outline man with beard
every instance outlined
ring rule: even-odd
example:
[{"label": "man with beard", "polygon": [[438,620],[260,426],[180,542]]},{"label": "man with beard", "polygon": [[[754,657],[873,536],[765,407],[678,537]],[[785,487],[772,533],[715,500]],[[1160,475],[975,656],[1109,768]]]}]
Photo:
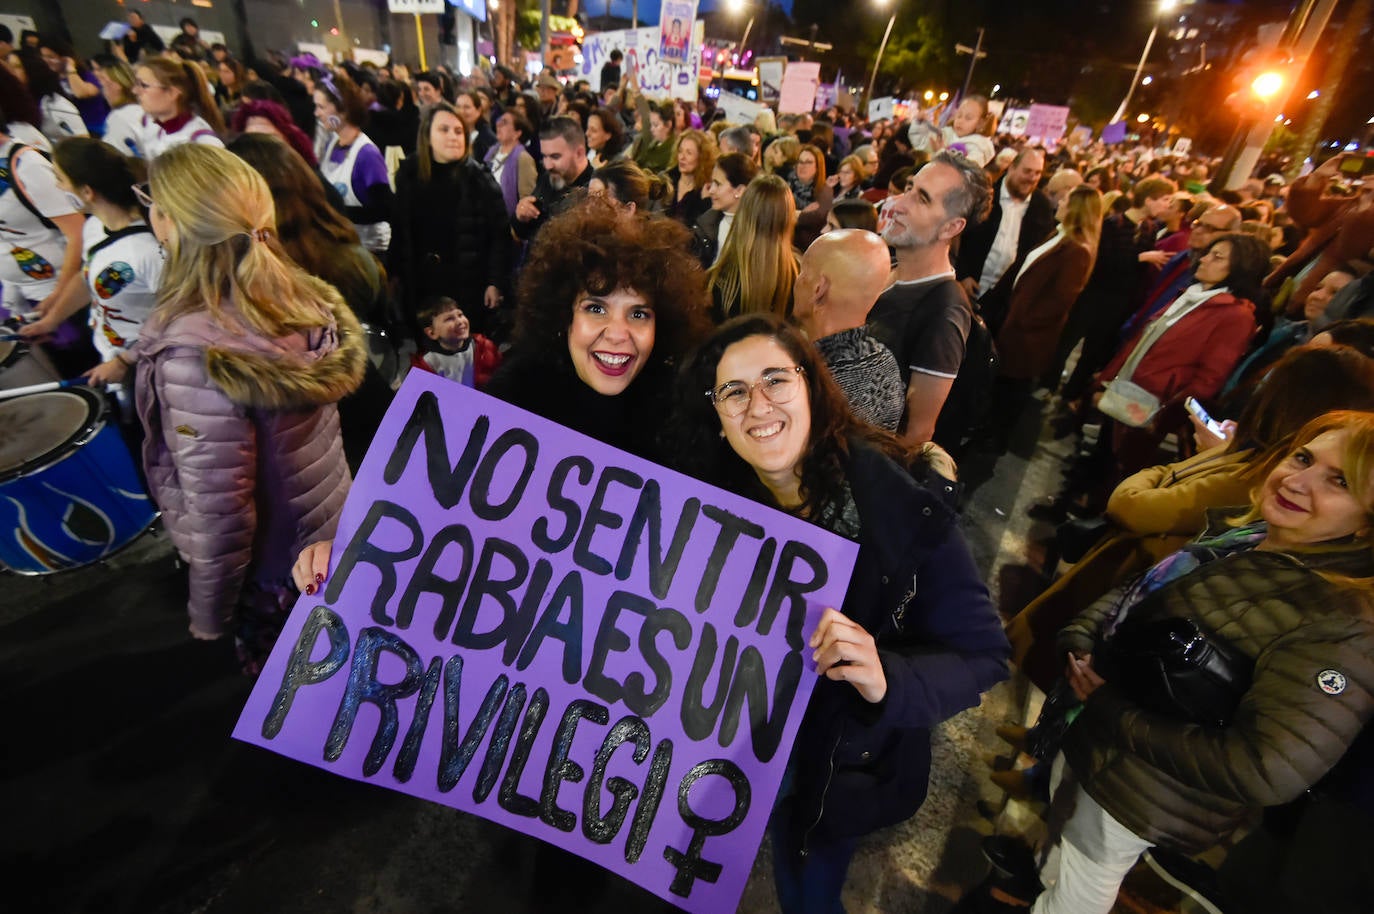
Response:
[{"label": "man with beard", "polygon": [[583,196],[594,171],[588,164],[585,133],[575,118],[559,116],[548,121],[540,131],[540,146],[545,171],[537,179],[532,195],[521,199],[517,204],[513,229],[517,237],[525,241],[532,240],[547,219],[561,212]]},{"label": "man with beard", "polygon": [[868,317],[871,333],[894,353],[907,384],[906,411],[902,440],[912,447],[937,438],[936,425],[962,364],[973,315],[968,299],[956,279],[950,256],[951,245],[966,228],[977,224],[988,212],[991,193],[984,171],[960,154],[941,151],[911,179],[909,189],[891,204],[891,221],[882,235],[897,256],[891,284],[876,301]]},{"label": "man with beard", "polygon": [[1055,227],[1054,208],[1045,194],[1036,189],[1045,168],[1044,151],[1029,146],[1016,155],[1006,173],[992,188],[993,204],[987,220],[965,234],[959,248],[956,265],[957,275],[970,299],[978,301],[981,312],[991,326],[1000,326],[1010,299],[1011,286],[1027,254],[1045,240]]}]

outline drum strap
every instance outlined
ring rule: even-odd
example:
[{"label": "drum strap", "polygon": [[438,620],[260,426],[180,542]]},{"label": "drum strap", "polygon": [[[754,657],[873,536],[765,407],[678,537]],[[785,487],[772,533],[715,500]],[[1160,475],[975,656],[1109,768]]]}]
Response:
[{"label": "drum strap", "polygon": [[44,227],[51,230],[56,229],[56,224],[50,219],[41,213],[23,188],[14,169],[15,162],[21,152],[32,149],[40,155],[46,158],[51,159],[43,150],[23,144],[17,143],[12,146],[8,159],[5,164],[10,176],[10,182],[16,197],[25,208],[38,218]]},{"label": "drum strap", "polygon": [[106,247],[123,238],[138,234],[151,233],[150,227],[144,223],[139,222],[128,226],[111,233],[91,247],[87,252],[87,259],[92,258],[98,252]]}]

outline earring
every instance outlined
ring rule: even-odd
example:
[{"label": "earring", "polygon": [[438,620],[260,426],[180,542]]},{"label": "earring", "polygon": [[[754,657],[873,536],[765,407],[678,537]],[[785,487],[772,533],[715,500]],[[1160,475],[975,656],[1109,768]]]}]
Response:
[{"label": "earring", "polygon": [[718,434],[720,439],[723,440],[726,438],[726,434],[724,430],[720,430]]}]

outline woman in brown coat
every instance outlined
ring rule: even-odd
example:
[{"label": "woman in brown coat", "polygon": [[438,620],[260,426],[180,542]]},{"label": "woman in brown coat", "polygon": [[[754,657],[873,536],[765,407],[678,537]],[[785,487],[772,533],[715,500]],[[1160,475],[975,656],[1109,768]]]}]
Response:
[{"label": "woman in brown coat", "polygon": [[1061,200],[1056,215],[1059,225],[1054,235],[1028,254],[1015,279],[1005,315],[985,313],[983,317],[995,335],[999,359],[999,373],[992,407],[991,426],[994,447],[998,453],[1005,452],[1007,440],[1027,402],[1037,379],[1050,368],[1068,313],[1088,280],[1096,257],[1103,213],[1101,193],[1089,186],[1082,184]]}]

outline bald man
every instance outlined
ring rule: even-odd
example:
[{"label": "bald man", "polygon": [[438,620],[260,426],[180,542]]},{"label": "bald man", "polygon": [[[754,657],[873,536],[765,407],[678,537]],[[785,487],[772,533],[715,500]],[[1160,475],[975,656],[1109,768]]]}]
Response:
[{"label": "bald man", "polygon": [[888,283],[890,264],[888,249],[879,236],[859,228],[824,233],[807,248],[794,285],[794,316],[817,347],[857,416],[878,427],[896,432],[906,409],[906,389],[894,354],[870,335],[864,325],[874,303]]},{"label": "bald man", "polygon": [[1084,183],[1084,177],[1077,171],[1070,168],[1065,168],[1054,173],[1045,184],[1044,191],[1056,211],[1061,200],[1069,195],[1073,189]]}]

